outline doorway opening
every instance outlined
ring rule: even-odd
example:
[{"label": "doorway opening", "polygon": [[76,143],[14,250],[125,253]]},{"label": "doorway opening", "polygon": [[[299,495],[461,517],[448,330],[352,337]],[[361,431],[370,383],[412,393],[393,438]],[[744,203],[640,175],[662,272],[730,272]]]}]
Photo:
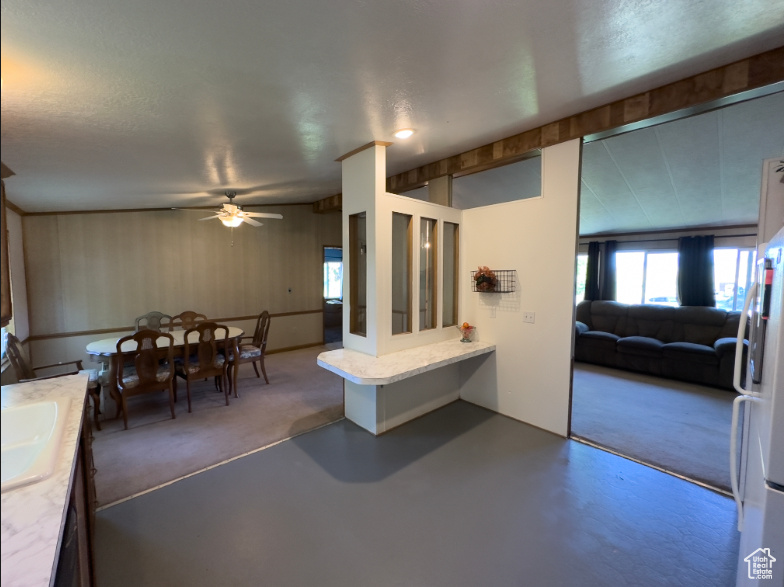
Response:
[{"label": "doorway opening", "polygon": [[324,344],[338,343],[342,341],[343,291],[343,258],[342,247],[324,246],[323,251],[323,334]]},{"label": "doorway opening", "polygon": [[[582,155],[578,248],[576,262],[575,323],[570,430],[572,437],[729,494],[731,482],[729,467],[732,403],[737,395],[731,385],[738,319],[751,281],[757,235],[762,161],[782,150],[770,125],[773,110],[782,106],[782,95],[774,94],[719,109],[586,142]],[[698,265],[703,275],[699,285],[713,295],[681,305],[677,292],[681,266],[690,268],[682,274],[700,274],[683,260],[691,256],[686,241],[698,238],[705,244],[705,254]],[[738,206],[726,217],[721,195],[730,191]],[[753,141],[735,135],[733,128],[755,129]],[[699,161],[710,161],[713,168],[702,177]],[[699,363],[690,350],[701,352]]]}]

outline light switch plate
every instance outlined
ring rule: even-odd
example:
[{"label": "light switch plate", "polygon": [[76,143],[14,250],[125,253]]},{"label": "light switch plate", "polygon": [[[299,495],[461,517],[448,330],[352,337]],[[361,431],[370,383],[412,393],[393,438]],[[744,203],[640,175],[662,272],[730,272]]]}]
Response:
[{"label": "light switch plate", "polygon": [[535,313],[533,312],[524,312],[523,318],[525,323],[535,323]]}]

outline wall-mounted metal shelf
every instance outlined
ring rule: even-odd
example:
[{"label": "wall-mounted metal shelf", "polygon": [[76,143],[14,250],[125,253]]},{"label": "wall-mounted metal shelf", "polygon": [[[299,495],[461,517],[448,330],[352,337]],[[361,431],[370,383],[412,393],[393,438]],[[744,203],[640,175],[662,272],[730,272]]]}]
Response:
[{"label": "wall-mounted metal shelf", "polygon": [[471,271],[472,283],[472,291],[482,293],[511,293],[515,291],[516,283],[516,270],[491,270],[491,281],[486,280],[477,282],[477,275],[478,271]]}]

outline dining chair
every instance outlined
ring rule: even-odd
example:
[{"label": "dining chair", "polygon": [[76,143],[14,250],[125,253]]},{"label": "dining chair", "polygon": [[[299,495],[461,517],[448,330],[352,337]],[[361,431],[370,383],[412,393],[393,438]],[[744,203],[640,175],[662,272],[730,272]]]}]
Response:
[{"label": "dining chair", "polygon": [[[256,325],[253,336],[243,337],[240,341],[238,353],[231,352],[228,370],[235,397],[238,397],[237,390],[237,374],[239,365],[245,363],[252,362],[255,371],[258,378],[260,378],[259,365],[266,383],[269,384],[264,362],[265,353],[270,325],[271,320],[269,312],[265,310],[258,316]],[[248,340],[251,342],[243,343],[242,340]]]},{"label": "dining chair", "polygon": [[[151,392],[169,391],[169,402],[172,419],[176,418],[174,404],[174,340],[171,334],[158,332],[152,329],[143,329],[133,334],[120,338],[116,345],[118,357],[122,356],[126,359],[123,367],[117,370],[116,385],[120,398],[117,417],[121,409],[123,416],[124,428],[128,430],[128,409],[127,398]],[[123,344],[129,341],[135,343],[133,350],[122,350]],[[168,346],[159,347],[157,341],[161,338],[168,339]],[[161,352],[165,352],[165,359],[161,362]]]},{"label": "dining chair", "polygon": [[206,315],[193,311],[184,311],[172,318],[170,330],[179,329],[187,330],[192,328],[197,324],[208,320]]},{"label": "dining chair", "polygon": [[[98,369],[83,369],[81,360],[68,361],[47,365],[32,367],[29,362],[24,352],[20,341],[15,335],[7,333],[7,354],[17,379],[20,383],[82,373],[86,373],[88,377],[87,389],[92,399],[94,419],[97,429],[102,430],[97,416],[101,413],[100,406],[100,399],[101,387]],[[73,365],[68,371],[49,375],[37,375],[36,371],[68,366]]]},{"label": "dining chair", "polygon": [[150,329],[158,332],[171,331],[172,327],[172,316],[157,311],[153,311],[135,318],[135,331],[137,332],[144,329]]},{"label": "dining chair", "polygon": [[[214,376],[217,388],[224,393],[226,405],[229,405],[227,366],[226,358],[229,354],[229,350],[232,343],[228,336],[229,330],[227,326],[208,321],[198,324],[184,333],[184,352],[182,357],[178,357],[175,361],[175,372],[176,376],[185,380],[188,400],[188,412],[192,411],[190,382],[197,380],[203,380]],[[176,380],[175,382],[175,400],[176,398]]]}]

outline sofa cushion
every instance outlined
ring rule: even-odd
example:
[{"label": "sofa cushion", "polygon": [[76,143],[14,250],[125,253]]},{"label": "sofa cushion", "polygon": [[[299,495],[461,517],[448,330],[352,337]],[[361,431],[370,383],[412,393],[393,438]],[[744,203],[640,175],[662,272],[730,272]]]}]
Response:
[{"label": "sofa cushion", "polygon": [[581,333],[580,338],[582,340],[587,340],[599,342],[602,341],[610,345],[614,348],[619,338],[618,336],[612,333],[603,331],[594,330],[591,330]]},{"label": "sofa cushion", "polygon": [[593,301],[590,306],[591,310],[591,330],[608,332],[623,336],[625,329],[625,324],[628,307],[627,305],[612,301]]},{"label": "sofa cushion", "polygon": [[667,343],[663,347],[662,352],[665,359],[675,359],[681,361],[688,361],[708,365],[718,365],[719,361],[718,355],[713,347],[704,345],[686,342]]},{"label": "sofa cushion", "polygon": [[716,340],[713,347],[720,360],[725,354],[731,354],[734,359],[737,343],[737,339],[734,337],[724,337]]},{"label": "sofa cushion", "polygon": [[575,342],[575,360],[608,366],[615,367],[617,354],[616,350],[617,336],[611,333],[593,330],[582,333]]},{"label": "sofa cushion", "polygon": [[[726,321],[719,334],[719,338],[724,338],[729,337],[736,338],[737,336],[740,321],[741,311],[728,311],[726,317]],[[746,331],[744,334],[744,338],[749,339],[749,322],[746,323]]]},{"label": "sofa cushion", "polygon": [[591,314],[591,308],[592,300],[583,300],[577,304],[575,312],[575,317],[576,321],[581,322],[587,325],[589,330],[592,329]]},{"label": "sofa cushion", "polygon": [[626,337],[637,336],[652,338],[665,342],[673,342],[674,316],[678,309],[665,306],[647,305],[633,305],[628,308],[627,318],[625,322],[625,331],[621,334]]},{"label": "sofa cushion", "polygon": [[664,345],[661,341],[653,338],[640,336],[632,336],[619,339],[617,346],[618,353],[648,357],[657,358],[661,357],[661,350]]},{"label": "sofa cushion", "polygon": [[727,311],[714,308],[693,306],[694,307],[680,307],[674,315],[675,327],[673,342],[681,341],[710,346],[719,338],[725,325],[727,317]]}]

